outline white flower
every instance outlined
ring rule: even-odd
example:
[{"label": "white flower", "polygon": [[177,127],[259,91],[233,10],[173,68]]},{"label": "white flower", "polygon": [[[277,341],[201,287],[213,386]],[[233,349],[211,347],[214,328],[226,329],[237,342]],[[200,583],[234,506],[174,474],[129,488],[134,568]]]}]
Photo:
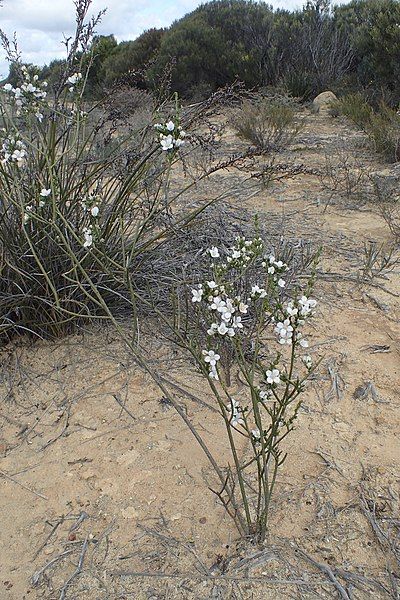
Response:
[{"label": "white flower", "polygon": [[93,242],[92,230],[89,228],[84,227],[83,232],[85,240],[83,246],[84,248],[88,248],[92,246]]},{"label": "white flower", "polygon": [[227,300],[226,305],[224,306],[219,308],[218,311],[222,313],[222,318],[225,322],[229,322],[232,316],[236,309],[235,308],[230,300]]},{"label": "white flower", "polygon": [[219,251],[217,247],[213,246],[212,248],[208,250],[209,253],[212,258],[219,258],[220,256]]},{"label": "white flower", "polygon": [[166,129],[171,132],[175,129],[175,126],[172,120],[171,120],[166,123]]},{"label": "white flower", "polygon": [[35,115],[39,122],[41,123],[43,120],[43,114],[39,112],[36,112]]},{"label": "white flower", "polygon": [[305,297],[307,296],[303,296],[299,299],[298,303],[300,307],[300,315],[303,316],[307,316],[311,314],[312,310],[317,304],[316,300],[309,298]]},{"label": "white flower", "polygon": [[232,399],[230,404],[226,406],[227,410],[231,415],[230,420],[230,424],[234,425],[235,426],[244,424],[244,420],[241,418],[240,414],[242,413],[242,409],[238,402],[236,400]]},{"label": "white flower", "polygon": [[274,274],[275,272],[275,268],[274,266],[270,266],[268,269],[268,273],[270,274]]},{"label": "white flower", "polygon": [[286,313],[290,316],[296,316],[298,313],[298,309],[293,307],[293,303],[291,302],[289,302],[286,308]]},{"label": "white flower", "polygon": [[264,298],[266,295],[266,291],[264,288],[260,288],[258,285],[254,285],[253,287],[252,285],[251,294],[252,296],[259,295],[260,298]]},{"label": "white flower", "polygon": [[179,147],[185,144],[184,140],[178,138],[174,141],[175,147]]},{"label": "white flower", "polygon": [[280,336],[279,343],[282,344],[291,344],[293,335],[293,327],[292,327],[289,319],[286,319],[282,322],[278,322],[275,328],[275,332]]},{"label": "white flower", "polygon": [[309,344],[307,340],[304,339],[300,339],[300,346],[304,348],[308,348]]},{"label": "white flower", "polygon": [[216,364],[220,359],[220,355],[214,351],[212,350],[206,351],[208,350],[203,350],[202,353],[204,357],[204,361],[212,366],[215,366]]},{"label": "white flower", "polygon": [[236,316],[238,317],[233,317],[232,323],[233,327],[235,327],[241,329],[243,328],[242,320],[240,316]]},{"label": "white flower", "polygon": [[210,306],[211,309],[213,310],[217,310],[220,312],[222,311],[220,310],[226,306],[225,300],[224,302],[220,296],[215,296],[217,297],[214,297],[211,305]]},{"label": "white flower", "polygon": [[11,84],[8,83],[4,85],[3,89],[8,92],[12,90],[13,89]]},{"label": "white flower", "polygon": [[201,288],[197,289],[192,289],[192,302],[201,302],[203,294],[203,289]]},{"label": "white flower", "polygon": [[40,195],[42,197],[48,197],[51,193],[51,189],[49,189],[43,188],[42,190],[41,188]]},{"label": "white flower", "polygon": [[216,323],[212,323],[210,327],[207,331],[208,335],[212,336],[213,335],[215,334],[218,328],[218,324]]},{"label": "white flower", "polygon": [[[68,76],[67,82],[71,85],[73,86],[74,85],[83,78],[81,73],[74,73],[74,74],[69,77]],[[73,88],[71,88],[69,89],[73,91]]]},{"label": "white flower", "polygon": [[278,280],[278,285],[279,287],[284,288],[286,284],[285,280],[283,280],[282,278]]},{"label": "white flower", "polygon": [[174,141],[172,135],[167,135],[169,136],[164,137],[164,139],[161,139],[161,146],[163,151],[167,151],[173,148],[174,144]]},{"label": "white flower", "polygon": [[281,380],[280,379],[280,373],[278,369],[273,369],[271,370],[267,370],[266,373],[266,377],[267,383],[272,384],[279,384]]},{"label": "white flower", "polygon": [[260,431],[257,427],[256,429],[251,430],[252,437],[253,437],[255,442],[258,444],[259,444],[261,439]]},{"label": "white flower", "polygon": [[218,333],[221,335],[226,335],[224,334],[228,333],[228,327],[227,327],[225,322],[221,322],[221,323],[218,327]]},{"label": "white flower", "polygon": [[92,216],[95,217],[97,217],[99,213],[99,209],[98,206],[93,206],[90,211]]},{"label": "white flower", "polygon": [[312,359],[310,355],[305,355],[302,359],[303,362],[308,369],[310,369],[312,366]]},{"label": "white flower", "polygon": [[248,305],[244,303],[241,301],[239,304],[239,312],[243,314],[247,314],[248,310]]},{"label": "white flower", "polygon": [[217,285],[215,281],[207,281],[207,284],[210,289],[214,289],[217,288]]},{"label": "white flower", "polygon": [[232,258],[235,259],[237,259],[241,257],[241,252],[238,250],[233,250],[232,254]]},{"label": "white flower", "polygon": [[26,153],[24,150],[20,150],[16,149],[11,156],[11,158],[17,162],[17,164],[22,163],[24,160]]}]

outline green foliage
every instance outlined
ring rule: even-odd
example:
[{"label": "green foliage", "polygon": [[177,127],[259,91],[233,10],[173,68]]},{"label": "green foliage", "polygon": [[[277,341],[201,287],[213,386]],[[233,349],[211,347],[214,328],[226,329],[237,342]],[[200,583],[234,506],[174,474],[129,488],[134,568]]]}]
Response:
[{"label": "green foliage", "polygon": [[348,4],[335,8],[335,16],[340,26],[348,31],[355,54],[355,65],[360,84],[369,85],[372,81],[376,87],[382,85],[391,89],[397,89],[400,76],[400,3],[396,0],[354,0]]},{"label": "green foliage", "polygon": [[293,70],[288,72],[282,77],[281,84],[288,95],[301,100],[308,100],[312,96],[314,87],[312,76],[307,72]]},{"label": "green foliage", "polygon": [[362,94],[358,93],[356,94],[351,94],[342,98],[335,103],[333,108],[343,115],[349,118],[361,129],[366,132],[371,141],[376,152],[382,155],[390,162],[396,162],[400,160],[400,114],[381,101],[377,111],[374,111],[371,105],[367,102]]},{"label": "green foliage", "polygon": [[300,130],[301,126],[296,120],[296,113],[294,107],[287,103],[287,99],[270,99],[266,98],[256,102],[245,101],[242,106],[233,116],[231,120],[238,136],[242,139],[251,142],[251,144],[264,151],[279,151],[291,143]]},{"label": "green foliage", "polygon": [[372,114],[370,123],[367,128],[367,132],[377,152],[382,155],[390,162],[396,162],[400,160],[400,115],[392,109],[382,104],[380,112]]},{"label": "green foliage", "polygon": [[[292,95],[305,100],[327,89],[342,90],[349,82],[355,90],[368,88],[370,94],[376,96],[379,89],[393,107],[400,102],[399,82],[400,78],[400,3],[396,0],[357,0],[332,8],[330,0],[309,0],[300,11],[274,10],[268,3],[251,0],[211,0],[175,22],[167,29],[150,29],[134,40],[117,43],[113,36],[100,36],[93,41],[92,52],[93,67],[86,89],[86,95],[99,96],[116,81],[147,89],[156,90],[161,80],[169,82],[172,88],[187,98],[198,98],[238,79],[248,87],[281,86]],[[62,63],[55,61],[43,69],[43,74],[50,83],[57,80]]]},{"label": "green foliage", "polygon": [[373,110],[361,93],[356,93],[347,95],[334,102],[332,108],[351,120],[361,129],[366,130],[371,121],[371,118],[373,114]]},{"label": "green foliage", "polygon": [[135,40],[126,42],[122,42],[110,52],[103,62],[103,68],[105,84],[109,87],[114,82],[123,78],[134,71],[142,73],[159,50],[162,38],[166,30],[153,28],[146,31]]}]

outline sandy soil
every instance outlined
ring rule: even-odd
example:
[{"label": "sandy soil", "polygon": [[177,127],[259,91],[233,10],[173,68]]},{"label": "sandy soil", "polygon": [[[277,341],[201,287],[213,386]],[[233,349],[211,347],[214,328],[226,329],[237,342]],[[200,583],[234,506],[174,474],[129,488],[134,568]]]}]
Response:
[{"label": "sandy soil", "polygon": [[[364,243],[391,243],[388,227],[368,203],[350,211],[351,199],[334,196],[326,207],[327,195],[318,176],[307,173],[276,183],[246,199],[246,195],[232,194],[231,207],[258,213],[265,224],[281,224],[286,239],[308,241],[324,246],[317,291],[319,311],[310,337],[312,355],[322,359],[319,371],[308,390],[296,428],[288,443],[289,458],[280,474],[272,513],[270,538],[264,549],[238,541],[235,529],[209,489],[215,482],[206,459],[180,418],[164,400],[157,386],[137,368],[113,332],[96,329],[55,343],[19,341],[2,352],[0,420],[1,530],[0,599],[162,599],[399,598],[399,482],[400,286],[399,267],[367,284],[358,282],[364,263]],[[305,129],[286,157],[313,169],[323,168],[325,152],[334,157],[338,147],[371,170],[381,168],[376,159],[368,156],[359,135],[339,120],[308,114]],[[181,389],[176,395],[223,464],[228,455],[218,415],[200,402],[209,402],[201,379],[166,349],[169,376]],[[215,188],[229,182],[229,173],[215,179]],[[154,346],[156,357],[165,352]]]}]

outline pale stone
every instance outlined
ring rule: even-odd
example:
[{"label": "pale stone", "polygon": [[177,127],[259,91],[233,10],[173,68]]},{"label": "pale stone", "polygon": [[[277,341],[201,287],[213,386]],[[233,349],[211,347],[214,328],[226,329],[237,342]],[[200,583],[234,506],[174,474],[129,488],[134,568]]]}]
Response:
[{"label": "pale stone", "polygon": [[328,114],[334,101],[337,101],[337,97],[332,91],[326,91],[321,93],[314,99],[313,104],[313,108],[314,112],[321,114]]},{"label": "pale stone", "polygon": [[129,506],[127,507],[121,511],[123,518],[128,519],[135,519],[138,517],[138,513],[136,509],[132,506]]}]

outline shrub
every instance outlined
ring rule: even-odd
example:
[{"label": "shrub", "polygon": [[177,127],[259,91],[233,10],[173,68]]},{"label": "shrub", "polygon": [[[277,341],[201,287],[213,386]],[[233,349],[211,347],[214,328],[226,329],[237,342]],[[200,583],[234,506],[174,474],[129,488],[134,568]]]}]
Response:
[{"label": "shrub", "polygon": [[127,165],[130,149],[129,136],[108,145],[104,138],[101,121],[90,125],[90,115],[85,112],[82,102],[83,85],[80,71],[68,74],[64,92],[54,103],[47,100],[44,84],[39,84],[27,70],[22,70],[20,86],[1,92],[0,107],[3,125],[0,171],[0,184],[3,190],[0,202],[1,302],[0,335],[26,331],[42,337],[58,336],[71,331],[85,319],[103,315],[103,309],[91,292],[91,287],[95,286],[109,306],[114,306],[124,287],[124,281],[110,276],[111,269],[127,255],[133,261],[143,240],[156,225],[156,219],[163,207],[156,197],[152,210],[145,208],[139,194],[149,167],[156,166],[156,177],[161,177],[163,169],[152,141],[144,142],[140,156]]},{"label": "shrub", "polygon": [[297,70],[290,70],[282,77],[281,84],[286,93],[294,98],[298,98],[303,101],[309,100],[315,92],[314,91],[315,87],[310,74],[306,72],[300,72]]},{"label": "shrub", "polygon": [[[185,143],[178,102],[164,104],[157,116],[156,129],[150,124],[120,133],[118,123],[137,107],[143,108],[143,92],[131,99],[134,106],[111,107],[112,115],[101,106],[87,106],[83,101],[90,59],[85,53],[96,19],[87,25],[83,21],[90,2],[80,0],[78,4],[78,26],[72,46],[76,50],[68,55],[53,97],[49,98],[46,85],[31,70],[20,65],[18,52],[3,38],[18,79],[18,85],[7,84],[0,92],[0,114],[3,128],[0,135],[0,184],[2,191],[0,202],[0,338],[7,339],[14,334],[26,332],[41,337],[56,337],[73,331],[86,320],[121,316],[132,308],[127,298],[138,286],[147,289],[146,274],[141,270],[149,266],[148,256],[160,240],[164,241],[177,225],[182,226],[196,214],[196,210],[184,209],[172,220],[172,205],[194,181],[183,182],[171,193],[169,187],[171,168],[178,159],[181,146]],[[212,102],[206,103],[188,116],[188,122],[195,124],[197,118],[205,118],[206,110],[212,110]],[[127,285],[127,269],[131,284]]]},{"label": "shrub", "polygon": [[263,151],[280,151],[291,143],[301,129],[301,125],[296,119],[296,112],[293,106],[287,98],[275,98],[271,99],[266,98],[253,102],[248,100],[243,103],[240,109],[232,115],[231,122],[238,136],[243,140],[247,141]]},{"label": "shrub", "polygon": [[379,113],[374,113],[371,118],[370,122],[366,129],[368,135],[372,142],[376,151],[383,156],[390,162],[396,162],[400,160],[400,115],[394,110],[385,105],[381,105]]},{"label": "shrub", "polygon": [[382,155],[390,162],[397,162],[400,158],[400,117],[399,113],[382,102],[378,105],[378,110],[374,111],[372,107],[364,98],[362,94],[356,93],[344,97],[334,103],[333,108],[345,116],[349,118],[361,129],[365,131],[373,145],[375,151]]},{"label": "shrub", "polygon": [[[395,172],[391,175],[383,171],[383,175],[376,172],[371,178],[373,193],[373,200],[380,214],[387,224],[396,242],[400,242],[400,209],[399,174]],[[399,167],[394,167],[395,171]]]},{"label": "shrub", "polygon": [[351,154],[347,152],[342,148],[333,153],[326,154],[324,167],[319,176],[322,189],[327,193],[327,205],[334,199],[344,199],[348,202],[347,207],[351,203],[358,208],[366,199],[367,193],[368,172],[364,166],[359,162],[355,161]]},{"label": "shrub", "polygon": [[370,123],[373,114],[373,110],[361,93],[356,93],[352,94],[349,94],[332,103],[332,109],[353,121],[359,128],[365,130]]},{"label": "shrub", "polygon": [[[317,302],[310,297],[313,285],[313,274],[309,278],[301,294],[301,269],[286,265],[282,258],[267,252],[261,237],[250,239],[240,236],[228,245],[211,246],[197,263],[207,263],[204,278],[191,288],[191,298],[178,299],[174,318],[169,321],[161,311],[155,310],[163,325],[169,327],[173,337],[180,349],[185,349],[207,382],[225,427],[232,461],[228,468],[221,468],[195,427],[181,410],[181,416],[186,421],[207,455],[219,479],[221,489],[213,490],[236,525],[241,535],[263,542],[267,534],[270,505],[278,471],[287,456],[282,443],[293,429],[301,404],[301,396],[307,380],[315,368],[312,358],[302,353],[309,345],[302,332],[303,325],[314,311]],[[242,383],[240,391],[233,392],[231,372],[236,373]],[[314,254],[313,261],[315,267],[317,258]]]}]

